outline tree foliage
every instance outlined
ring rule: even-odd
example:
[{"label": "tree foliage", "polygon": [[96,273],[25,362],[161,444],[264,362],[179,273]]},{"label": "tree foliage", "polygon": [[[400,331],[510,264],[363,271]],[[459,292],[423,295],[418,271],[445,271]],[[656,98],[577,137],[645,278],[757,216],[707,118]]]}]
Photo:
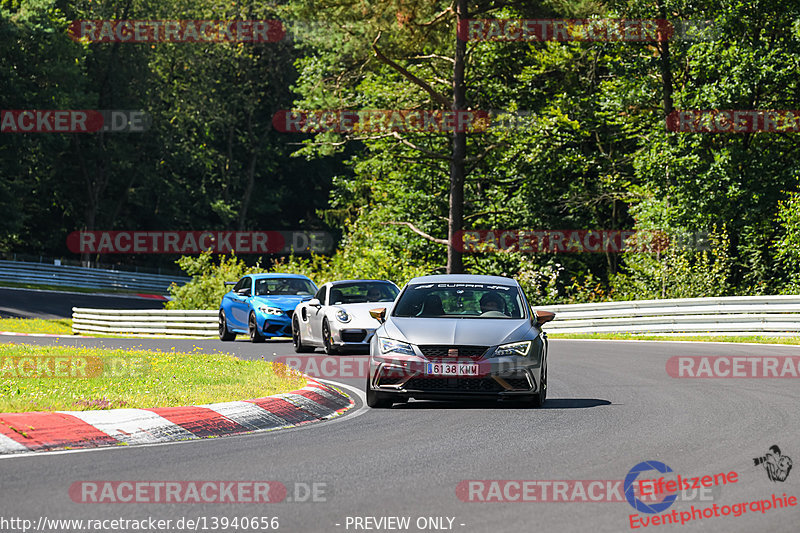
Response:
[{"label": "tree foliage", "polygon": [[[0,109],[144,109],[153,116],[153,129],[145,135],[1,134],[0,143],[0,250],[51,255],[65,254],[65,234],[78,229],[331,229],[344,235],[333,257],[267,259],[264,268],[304,272],[318,282],[345,277],[387,277],[399,283],[421,273],[444,273],[448,259],[446,240],[452,228],[452,137],[442,133],[408,132],[401,134],[279,133],[270,126],[276,110],[445,109],[453,96],[453,61],[456,51],[454,4],[449,1],[288,0],[275,6],[249,0],[234,3],[209,0],[96,2],[43,0],[0,1],[0,46],[5,60],[0,67]],[[800,245],[797,216],[800,206],[800,135],[796,133],[682,133],[666,131],[665,120],[670,109],[799,109],[800,6],[778,0],[607,0],[544,0],[533,2],[470,0],[465,5],[471,18],[656,18],[702,21],[708,28],[664,42],[467,42],[465,60],[465,107],[474,110],[500,110],[520,118],[511,126],[466,135],[463,229],[629,229],[710,234],[710,250],[669,250],[658,253],[466,254],[463,259],[466,272],[516,276],[537,302],[549,303],[606,299],[784,293],[800,291]],[[280,43],[115,45],[73,42],[65,33],[71,19],[283,18],[292,37]],[[165,265],[176,258],[130,256],[125,261]],[[195,258],[181,265],[203,264],[208,269],[212,258]]]},{"label": "tree foliage", "polygon": [[185,256],[181,258],[177,262],[184,272],[193,278],[183,286],[172,284],[169,289],[171,300],[165,305],[165,309],[201,309],[210,310],[219,308],[222,298],[230,289],[225,282],[236,282],[247,274],[260,272],[263,270],[260,264],[248,267],[246,263],[234,255],[216,257],[209,252],[205,252],[196,257]]},{"label": "tree foliage", "polygon": [[[529,289],[543,301],[572,301],[579,299],[757,294],[780,291],[798,268],[780,248],[792,245],[777,238],[778,227],[773,224],[781,200],[800,185],[797,133],[667,133],[666,116],[671,109],[794,109],[798,107],[797,60],[800,43],[796,31],[800,8],[769,0],[756,2],[666,0],[658,2],[560,3],[469,3],[469,12],[496,18],[605,17],[710,21],[710,29],[667,42],[470,42],[467,66],[468,107],[524,112],[527,119],[515,128],[469,136],[469,155],[482,155],[467,175],[465,199],[466,228],[525,229],[634,229],[712,234],[712,250],[672,250],[659,254],[534,254],[474,254],[464,258],[468,272],[513,275],[530,282]],[[328,9],[354,2],[300,3],[327,9],[349,37],[322,31],[316,33],[300,63],[299,106],[310,108],[405,108],[436,105],[420,90],[369,54],[378,33],[395,59],[416,74],[445,82],[435,61],[445,62],[451,51],[452,28],[436,32],[426,23],[450,4],[383,4],[358,17]],[[385,228],[372,235],[397,255],[411,253],[417,262],[442,270],[445,248],[392,221],[410,221],[427,236],[446,237],[447,213],[446,162],[431,160],[394,137],[359,139],[364,148],[349,160],[353,176],[340,176],[333,182],[332,209],[370,223],[351,225],[352,231],[372,231],[381,223]],[[430,151],[446,151],[447,139],[428,133],[405,137]],[[307,143],[305,154],[341,140],[327,134]],[[784,276],[774,275],[779,260],[785,264]]]},{"label": "tree foliage", "polygon": [[[9,215],[0,222],[0,252],[67,256],[66,235],[77,230],[246,230],[327,229],[315,210],[325,204],[337,161],[303,161],[290,157],[296,141],[272,129],[271,120],[276,110],[292,107],[291,85],[297,76],[293,64],[298,54],[289,40],[264,43],[102,43],[74,42],[66,32],[71,20],[275,19],[278,15],[273,7],[254,1],[232,3],[215,0],[95,2],[90,1],[24,0],[0,3],[0,47],[3,53],[0,81],[0,109],[132,109],[146,111],[152,118],[152,128],[145,133],[65,134],[61,133],[0,134],[0,207]],[[164,266],[173,263],[175,256],[116,256],[82,258]]]}]

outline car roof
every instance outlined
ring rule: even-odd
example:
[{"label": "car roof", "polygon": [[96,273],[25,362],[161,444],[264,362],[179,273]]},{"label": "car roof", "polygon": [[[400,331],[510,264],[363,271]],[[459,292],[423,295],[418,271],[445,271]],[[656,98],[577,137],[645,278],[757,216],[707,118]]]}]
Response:
[{"label": "car roof", "polygon": [[376,279],[351,279],[349,280],[340,280],[329,282],[327,283],[332,286],[341,284],[359,282],[379,282],[388,283],[394,285],[394,283],[388,280]]},{"label": "car roof", "polygon": [[512,278],[500,276],[461,274],[446,274],[442,275],[433,275],[417,277],[412,279],[407,283],[410,285],[414,284],[433,283],[483,283],[490,284],[511,285],[518,286],[517,281]]},{"label": "car roof", "polygon": [[298,274],[280,273],[259,273],[255,274],[249,274],[252,278],[257,279],[280,278],[284,278],[303,279],[308,280],[310,279],[306,276]]}]

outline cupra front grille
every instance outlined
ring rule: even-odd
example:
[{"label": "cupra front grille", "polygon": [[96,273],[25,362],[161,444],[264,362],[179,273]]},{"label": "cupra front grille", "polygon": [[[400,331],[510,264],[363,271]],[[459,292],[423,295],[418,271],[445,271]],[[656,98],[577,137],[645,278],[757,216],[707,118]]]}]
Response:
[{"label": "cupra front grille", "polygon": [[467,346],[463,345],[459,346],[447,345],[418,345],[419,349],[426,358],[433,359],[452,357],[463,357],[475,359],[479,358],[487,351],[488,347],[484,346]]}]

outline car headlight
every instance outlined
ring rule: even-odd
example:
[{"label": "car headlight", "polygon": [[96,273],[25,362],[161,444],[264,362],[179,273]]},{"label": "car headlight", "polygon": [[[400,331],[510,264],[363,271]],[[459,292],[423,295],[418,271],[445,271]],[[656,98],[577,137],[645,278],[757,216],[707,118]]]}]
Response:
[{"label": "car headlight", "polygon": [[385,338],[379,338],[378,341],[381,354],[393,353],[391,352],[407,355],[415,355],[413,349],[409,343],[394,340]]},{"label": "car headlight", "polygon": [[267,306],[259,306],[258,308],[261,312],[266,314],[278,316],[283,315],[284,311],[278,308]]},{"label": "car headlight", "polygon": [[335,315],[337,320],[341,322],[346,323],[350,321],[350,317],[347,312],[343,309],[338,309]]},{"label": "car headlight", "polygon": [[527,356],[531,349],[532,341],[521,341],[523,342],[518,342],[501,345],[495,351],[493,355],[494,357],[505,356]]}]

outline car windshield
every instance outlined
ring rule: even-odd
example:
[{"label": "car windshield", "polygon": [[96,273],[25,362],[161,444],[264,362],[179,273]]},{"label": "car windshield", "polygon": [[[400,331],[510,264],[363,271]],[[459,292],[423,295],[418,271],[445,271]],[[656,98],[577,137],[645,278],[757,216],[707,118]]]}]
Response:
[{"label": "car windshield", "polygon": [[399,291],[393,284],[382,282],[353,282],[355,283],[336,284],[331,287],[330,300],[330,305],[341,304],[375,302],[393,302]]},{"label": "car windshield", "polygon": [[403,292],[394,309],[393,316],[400,317],[449,318],[505,318],[518,319],[525,318],[521,296],[519,290],[513,286],[473,283],[434,283],[411,285]]},{"label": "car windshield", "polygon": [[296,278],[266,278],[262,279],[257,279],[255,285],[255,296],[281,295],[312,295],[316,290],[313,284],[308,280]]}]

